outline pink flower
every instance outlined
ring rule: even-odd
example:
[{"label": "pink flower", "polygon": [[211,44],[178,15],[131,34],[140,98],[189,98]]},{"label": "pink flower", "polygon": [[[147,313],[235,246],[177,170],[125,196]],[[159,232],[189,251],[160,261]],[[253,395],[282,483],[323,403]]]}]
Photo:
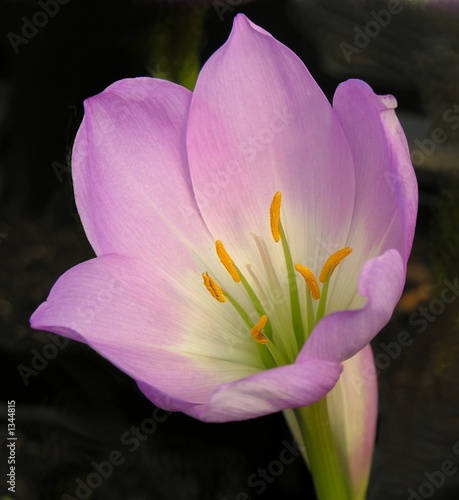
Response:
[{"label": "pink flower", "polygon": [[129,79],[117,82],[85,103],[86,112],[73,149],[73,176],[77,206],[84,228],[97,257],[68,271],[57,281],[49,296],[31,317],[32,326],[85,342],[136,380],[144,395],[163,408],[181,411],[205,421],[239,420],[312,404],[325,396],[338,382],[344,361],[360,352],[388,321],[404,287],[406,264],[412,243],[417,205],[417,189],[405,139],[394,112],[395,98],[376,96],[365,83],[353,79],[337,87],[332,108],[300,60],[287,48],[239,14],[227,43],[210,58],[199,75],[194,93],[172,83],[148,78]]}]

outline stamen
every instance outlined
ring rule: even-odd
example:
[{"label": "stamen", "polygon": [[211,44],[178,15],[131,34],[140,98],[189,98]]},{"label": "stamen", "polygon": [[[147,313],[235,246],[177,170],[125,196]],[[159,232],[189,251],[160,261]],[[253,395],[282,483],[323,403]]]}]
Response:
[{"label": "stamen", "polygon": [[306,266],[300,264],[296,264],[295,269],[304,279],[313,299],[317,301],[320,297],[320,289],[316,278],[311,270]]},{"label": "stamen", "polygon": [[251,328],[250,332],[255,341],[261,344],[267,344],[269,341],[262,331],[266,324],[268,319],[266,315],[263,315],[257,323]]},{"label": "stamen", "polygon": [[282,196],[281,192],[277,192],[274,196],[270,208],[270,222],[272,235],[275,242],[279,242],[281,236],[280,235],[279,225],[280,221],[280,214],[281,200]]},{"label": "stamen", "polygon": [[241,280],[239,274],[233,261],[227,252],[223,244],[220,240],[216,240],[216,251],[219,258],[221,262],[224,266],[235,282],[240,282]]},{"label": "stamen", "polygon": [[202,275],[204,282],[205,285],[207,289],[214,298],[218,301],[222,303],[226,302],[226,299],[220,287],[212,277],[206,272],[205,271]]},{"label": "stamen", "polygon": [[[305,339],[300,305],[293,261],[285,233],[281,222],[280,221],[280,213],[281,193],[277,192],[274,197],[271,206],[271,225],[273,230],[273,226],[278,230],[282,246],[288,275],[290,300],[293,330],[295,334],[296,346],[292,345],[294,351],[301,348]],[[273,225],[273,213],[277,215],[277,223]],[[276,239],[274,232],[272,230],[274,239]]]},{"label": "stamen", "polygon": [[349,247],[345,247],[339,250],[330,256],[325,263],[319,277],[319,282],[325,283],[330,277],[334,271],[336,267],[340,264],[343,259],[349,255],[353,250]]},{"label": "stamen", "polygon": [[266,274],[268,278],[268,282],[269,286],[272,290],[280,290],[281,286],[278,279],[272,262],[265,242],[262,238],[252,232],[251,234],[254,239],[261,257]]},{"label": "stamen", "polygon": [[247,263],[247,269],[254,284],[258,294],[260,297],[262,302],[267,302],[268,300],[261,283],[251,265]]}]

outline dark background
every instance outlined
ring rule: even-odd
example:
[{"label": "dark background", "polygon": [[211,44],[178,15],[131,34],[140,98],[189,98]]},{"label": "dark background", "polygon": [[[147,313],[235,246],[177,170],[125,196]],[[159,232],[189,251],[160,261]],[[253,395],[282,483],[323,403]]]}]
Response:
[{"label": "dark background", "polygon": [[[7,34],[21,34],[24,16],[29,19],[42,8],[35,1],[0,1],[0,335],[2,434],[6,431],[7,400],[16,400],[17,437],[16,500],[59,499],[65,494],[76,497],[77,478],[85,482],[94,469],[92,462],[105,462],[114,450],[120,451],[124,460],[87,498],[96,499],[237,500],[241,491],[253,499],[314,499],[311,482],[301,458],[296,460],[263,487],[247,483],[269,465],[292,440],[281,414],[250,421],[218,425],[204,424],[180,414],[153,413],[154,408],[137,389],[136,384],[87,347],[29,329],[28,318],[47,295],[55,280],[68,268],[93,256],[74,207],[69,164],[70,147],[82,116],[82,101],[120,78],[160,74],[162,69],[153,56],[152,35],[175,14],[193,19],[192,11],[175,5],[172,12],[166,2],[69,0],[32,38],[13,49]],[[368,499],[408,499],[413,492],[421,498],[457,499],[459,490],[459,457],[452,448],[459,441],[458,344],[458,301],[446,306],[442,314],[433,314],[422,332],[409,316],[430,308],[446,284],[459,276],[457,257],[459,246],[458,121],[444,120],[444,112],[459,116],[459,41],[459,13],[441,3],[400,2],[402,9],[347,62],[341,43],[354,44],[358,29],[365,30],[376,14],[389,7],[389,1],[352,2],[336,0],[283,2],[262,0],[243,6],[235,0],[219,15],[213,4],[207,11],[201,47],[202,62],[227,39],[235,13],[242,11],[301,56],[329,98],[340,81],[354,76],[366,79],[378,93],[393,93],[399,101],[399,115],[409,137],[420,188],[420,206],[417,232],[405,292],[392,320],[372,344],[379,360],[380,410],[377,441]],[[403,331],[407,331],[414,342],[385,364],[385,347]],[[122,436],[141,424],[152,432],[134,451],[123,442]],[[434,473],[450,459],[458,468],[442,480]],[[5,480],[6,450],[2,443],[0,495],[7,495]],[[445,141],[434,142],[434,129],[442,129]]]}]

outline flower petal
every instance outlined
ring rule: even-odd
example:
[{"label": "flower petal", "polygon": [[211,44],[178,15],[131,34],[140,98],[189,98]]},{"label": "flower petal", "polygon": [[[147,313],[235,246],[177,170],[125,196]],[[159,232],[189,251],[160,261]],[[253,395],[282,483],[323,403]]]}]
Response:
[{"label": "flower petal", "polygon": [[210,231],[234,249],[233,258],[244,263],[259,258],[251,234],[256,234],[270,241],[269,206],[276,191],[283,192],[282,220],[294,258],[306,264],[322,240],[339,244],[345,241],[353,209],[354,191],[353,163],[348,144],[330,104],[299,58],[286,47],[240,14],[236,17],[229,41],[208,60],[198,78],[190,109],[187,143],[192,180],[199,206]]},{"label": "flower petal", "polygon": [[[341,364],[332,362],[305,358],[303,363],[269,370],[262,370],[254,343],[248,334],[247,342],[239,341],[229,345],[224,338],[220,345],[202,345],[219,339],[219,325],[223,333],[230,326],[224,324],[220,325],[200,307],[184,302],[188,297],[177,297],[176,291],[157,279],[156,285],[163,285],[152,298],[148,293],[148,285],[155,277],[143,262],[117,255],[106,255],[76,266],[61,277],[53,288],[47,301],[38,308],[30,320],[34,328],[48,330],[86,343],[137,381],[139,386],[152,401],[167,409],[180,410],[203,420],[212,421],[240,420],[314,402],[322,397],[334,386],[341,372]],[[204,332],[189,330],[194,325],[199,324],[193,316],[193,310],[210,331],[208,337]]]},{"label": "flower petal", "polygon": [[[355,164],[356,176],[355,208],[350,235],[351,239],[355,233],[365,234],[361,239],[366,242],[365,252],[369,253],[375,245],[381,250],[392,248],[398,250],[405,263],[411,250],[417,211],[418,193],[417,184],[405,136],[394,110],[397,105],[396,99],[391,96],[377,96],[367,84],[359,80],[349,80],[338,87],[334,96],[333,105],[350,145]],[[385,231],[383,246],[381,242],[381,231]]]},{"label": "flower petal", "polygon": [[140,257],[160,265],[169,263],[175,247],[169,240],[171,231],[177,234],[175,238],[191,242],[199,242],[208,234],[200,216],[193,195],[187,162],[185,142],[185,130],[191,93],[178,85],[150,78],[138,78],[119,81],[85,102],[85,115],[75,141],[72,160],[76,202],[87,236],[97,255],[116,253]]},{"label": "flower petal", "polygon": [[343,372],[336,386],[331,390],[326,399],[332,430],[340,458],[343,463],[352,487],[352,498],[364,498],[368,482],[375,442],[376,425],[378,410],[378,399],[377,376],[371,346],[367,345],[355,355],[343,363]]},{"label": "flower petal", "polygon": [[166,409],[182,411],[203,421],[214,422],[222,422],[242,420],[257,417],[287,409],[310,405],[325,396],[336,383],[340,375],[342,368],[339,363],[328,362],[306,357],[302,362],[271,369],[222,385],[210,396],[208,401],[200,405],[184,405],[168,398],[158,399],[158,393],[143,383],[139,384],[140,388],[152,401]]},{"label": "flower petal", "polygon": [[338,310],[362,305],[362,301],[356,296],[354,303],[348,289],[356,289],[358,274],[365,262],[391,248],[397,249],[406,264],[410,252],[414,234],[418,194],[417,185],[405,136],[394,111],[397,104],[393,96],[377,96],[367,84],[359,80],[350,80],[340,85],[336,90],[333,102],[334,109],[340,121],[352,151],[355,168],[355,206],[347,242],[353,249],[353,253],[337,271],[329,302]]},{"label": "flower petal", "polygon": [[[245,338],[236,332],[230,304],[217,303],[202,286],[204,296],[187,288],[185,276],[182,289],[171,282],[167,275],[152,271],[143,261],[112,254],[85,262],[68,271],[55,284],[47,301],[40,306],[30,319],[33,328],[51,331],[86,343],[137,381],[142,381],[169,395],[188,404],[202,404],[222,384],[256,373],[262,369],[256,346],[247,330]],[[212,309],[214,302],[217,310]]]},{"label": "flower petal", "polygon": [[299,355],[299,361],[303,355],[307,355],[333,361],[343,361],[354,355],[372,340],[390,319],[403,290],[405,279],[405,264],[399,253],[395,250],[388,250],[382,255],[367,262],[360,273],[359,282],[359,294],[368,300],[361,309],[334,312],[324,317],[316,326]]}]

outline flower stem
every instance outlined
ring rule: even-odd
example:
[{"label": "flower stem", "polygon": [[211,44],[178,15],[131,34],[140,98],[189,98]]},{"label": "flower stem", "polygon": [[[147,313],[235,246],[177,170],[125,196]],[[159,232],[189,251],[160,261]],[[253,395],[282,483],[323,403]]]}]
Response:
[{"label": "flower stem", "polygon": [[208,10],[207,6],[174,5],[170,7],[165,6],[157,11],[153,27],[151,41],[148,47],[148,55],[150,74],[155,77],[170,80],[186,87],[191,90],[194,88],[201,64],[200,57],[200,51],[205,22],[207,18],[206,14]]},{"label": "flower stem", "polygon": [[300,435],[292,428],[297,440],[301,438],[306,450],[308,466],[312,474],[318,500],[351,500],[350,485],[339,459],[333,438],[328,413],[326,399],[324,398],[313,405],[292,410],[298,424]]}]

